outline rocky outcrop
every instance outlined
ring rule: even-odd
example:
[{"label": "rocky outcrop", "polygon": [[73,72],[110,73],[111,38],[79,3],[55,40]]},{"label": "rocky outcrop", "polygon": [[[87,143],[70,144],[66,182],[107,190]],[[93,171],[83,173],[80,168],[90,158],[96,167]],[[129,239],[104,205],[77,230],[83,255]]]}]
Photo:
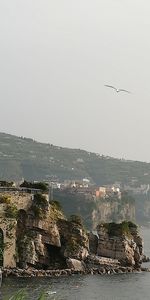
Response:
[{"label": "rocky outcrop", "polygon": [[61,252],[64,257],[69,258],[73,258],[81,260],[83,260],[87,257],[89,249],[89,241],[87,233],[83,227],[79,224],[75,222],[72,222],[64,220],[59,220],[57,223],[59,230],[61,242]]},{"label": "rocky outcrop", "polygon": [[[78,222],[78,219],[67,221],[57,204],[54,202],[49,204],[46,199],[44,200],[38,196],[38,202],[32,204],[31,209],[24,214],[20,214],[18,219],[17,234],[16,238],[17,242],[17,265],[22,268],[26,268],[31,267],[42,269],[55,269],[59,268],[61,269],[67,267],[67,259],[83,260],[87,257],[89,248],[89,241],[87,233],[84,229],[83,225]],[[45,204],[42,203],[45,201]]]},{"label": "rocky outcrop", "polygon": [[134,266],[138,267],[141,265],[143,252],[142,254],[143,249],[143,245],[141,237],[139,235],[136,225],[130,222],[123,222],[119,224],[112,223],[106,224],[102,224],[98,225],[97,229],[98,235],[99,236],[97,254],[100,256],[110,257],[111,258],[118,259],[121,264],[127,266]]},{"label": "rocky outcrop", "polygon": [[[47,270],[48,274],[53,274],[52,270],[63,270],[68,268],[74,272],[85,272],[83,273],[97,272],[101,274],[108,273],[120,272],[122,266],[124,271],[127,266],[132,269],[139,268],[143,257],[143,249],[142,240],[138,233],[137,226],[130,222],[123,222],[120,224],[110,223],[100,224],[97,228],[97,234],[93,234],[93,232],[87,233],[83,225],[82,220],[79,216],[73,215],[67,220],[62,211],[60,205],[56,200],[49,203],[47,195],[37,193],[29,198],[28,206],[21,202],[19,197],[19,209],[16,216],[16,209],[14,215],[14,207],[12,202],[7,208],[7,215],[5,215],[6,207],[1,217],[0,221],[4,234],[4,242],[7,246],[7,253],[5,249],[4,267],[19,268],[22,270],[38,270]],[[7,265],[5,262],[6,253],[7,255]],[[3,235],[1,232],[1,241],[3,241]],[[20,202],[23,205],[21,210]],[[7,216],[9,211],[9,218]],[[20,270],[18,274],[22,273]],[[4,197],[7,201],[9,200]]]}]

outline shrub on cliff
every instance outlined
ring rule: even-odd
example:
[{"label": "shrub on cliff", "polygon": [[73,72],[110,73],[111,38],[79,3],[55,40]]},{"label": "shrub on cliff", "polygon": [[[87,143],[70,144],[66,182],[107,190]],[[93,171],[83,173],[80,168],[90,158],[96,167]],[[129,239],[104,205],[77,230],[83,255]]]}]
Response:
[{"label": "shrub on cliff", "polygon": [[80,244],[77,238],[73,236],[68,240],[66,247],[67,251],[69,254],[69,256],[75,255],[76,257],[76,252],[78,252],[80,247]]},{"label": "shrub on cliff", "polygon": [[59,202],[55,200],[54,201],[50,201],[50,215],[51,219],[57,221],[59,219],[65,219],[65,217],[61,206]]},{"label": "shrub on cliff", "polygon": [[3,187],[12,187],[14,183],[15,182],[10,182],[2,180],[0,182],[0,186]]},{"label": "shrub on cliff", "polygon": [[11,198],[9,196],[5,195],[0,195],[0,204],[4,203],[5,204],[10,204],[11,202]]},{"label": "shrub on cliff", "polygon": [[39,193],[38,193],[34,195],[34,198],[32,204],[31,209],[33,212],[35,217],[38,218],[43,219],[45,215],[45,212],[48,208],[48,202],[45,196]]},{"label": "shrub on cliff", "polygon": [[54,206],[57,210],[58,210],[62,211],[62,207],[60,203],[58,202],[60,201],[54,200],[49,202],[50,204],[50,205]]},{"label": "shrub on cliff", "polygon": [[47,193],[48,191],[48,184],[44,182],[32,182],[24,181],[20,186],[20,187],[24,187],[32,189],[38,189],[42,191],[43,193]]},{"label": "shrub on cliff", "polygon": [[72,215],[70,216],[68,221],[69,221],[73,223],[74,223],[83,227],[83,221],[81,216],[77,215]]},{"label": "shrub on cliff", "polygon": [[138,227],[136,224],[130,221],[128,221],[128,224],[129,228],[133,228],[137,229]]},{"label": "shrub on cliff", "polygon": [[16,219],[18,215],[18,210],[16,206],[16,205],[10,203],[10,204],[7,205],[5,209],[5,214],[6,218],[11,218]]},{"label": "shrub on cliff", "polygon": [[112,236],[120,236],[125,235],[130,236],[131,234],[131,230],[129,229],[133,228],[137,228],[137,225],[133,223],[130,221],[122,221],[124,222],[117,224],[119,223],[110,222],[112,223],[106,223],[102,225],[107,229],[109,235]]}]

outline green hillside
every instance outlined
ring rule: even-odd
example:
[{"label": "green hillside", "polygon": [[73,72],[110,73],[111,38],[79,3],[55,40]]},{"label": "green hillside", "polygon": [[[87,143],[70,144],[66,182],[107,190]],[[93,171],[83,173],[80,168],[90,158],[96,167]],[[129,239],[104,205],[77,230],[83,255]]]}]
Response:
[{"label": "green hillside", "polygon": [[0,179],[15,180],[21,179],[22,177],[28,180],[45,180],[56,178],[61,181],[65,179],[78,179],[89,178],[91,182],[100,185],[112,183],[119,181],[123,183],[130,183],[134,182],[134,185],[145,184],[150,183],[150,164],[148,163],[136,161],[131,161],[116,159],[78,149],[72,149],[55,146],[51,144],[41,143],[28,138],[19,137],[3,133],[0,133]]}]

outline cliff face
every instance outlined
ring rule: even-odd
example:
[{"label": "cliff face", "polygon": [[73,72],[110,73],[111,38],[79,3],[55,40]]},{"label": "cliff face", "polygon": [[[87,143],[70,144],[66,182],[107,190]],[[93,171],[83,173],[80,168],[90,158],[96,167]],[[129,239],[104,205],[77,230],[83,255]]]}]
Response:
[{"label": "cliff face", "polygon": [[135,205],[132,203],[122,203],[121,200],[111,201],[101,200],[103,199],[96,201],[96,209],[93,210],[92,215],[93,228],[95,229],[98,223],[101,222],[107,223],[110,222],[121,222],[124,220],[125,220],[135,221]]},{"label": "cliff face", "polygon": [[88,254],[88,237],[81,224],[75,223],[77,222],[67,221],[59,209],[55,207],[55,204],[48,204],[45,209],[43,217],[35,216],[35,212],[32,207],[25,215],[21,214],[18,221],[17,234],[17,248],[18,253],[17,262],[18,266],[22,267],[33,266],[36,268],[50,268],[48,269],[62,268],[66,267],[66,258],[71,258],[84,259]]},{"label": "cliff face", "polygon": [[14,192],[0,194],[0,266],[9,267],[23,267],[32,266],[36,268],[58,268],[56,267],[64,268],[66,265],[66,257],[84,259],[88,253],[88,237],[79,218],[70,219],[70,222],[66,219],[57,201],[53,201],[49,203],[48,195],[40,194],[34,194]]},{"label": "cliff face", "polygon": [[123,222],[119,224],[112,223],[106,224],[101,224],[97,226],[97,230],[99,238],[98,241],[97,255],[108,257],[118,259],[122,265],[125,265],[140,266],[142,259],[143,255],[142,251],[143,249],[143,245],[141,237],[139,235],[136,225],[130,222]]},{"label": "cliff face", "polygon": [[57,223],[59,229],[61,244],[61,252],[65,258],[66,257],[75,258],[80,260],[84,260],[88,255],[89,245],[89,241],[88,236],[86,232],[82,226],[74,222],[70,222],[65,220],[59,220]]},{"label": "cliff face", "polygon": [[142,224],[149,225],[150,221],[150,192],[146,193],[148,194],[139,194],[134,196],[136,200],[135,205],[136,203],[136,218],[140,224]]},{"label": "cliff face", "polygon": [[[25,196],[25,194],[19,196],[11,195],[1,195],[0,202],[0,231],[1,229],[0,247],[3,257],[0,257],[0,261],[4,267],[16,267],[23,268],[33,267],[37,269],[61,269],[72,266],[82,270],[88,267],[89,256],[89,254],[93,254],[120,260],[120,264],[136,266],[140,265],[142,253],[142,241],[138,233],[136,225],[130,222],[124,222],[121,224],[112,223],[100,224],[97,228],[99,238],[91,233],[87,234],[80,218],[73,214],[67,221],[61,210],[59,203],[56,200],[49,203],[47,195],[38,194]],[[118,206],[113,202],[114,210]],[[101,260],[96,260],[101,265]],[[14,206],[14,196],[16,200]]]},{"label": "cliff face", "polygon": [[101,198],[97,198],[93,195],[89,193],[81,193],[77,191],[67,189],[62,191],[54,190],[54,196],[61,204],[65,211],[67,216],[71,214],[77,214],[81,215],[85,223],[87,228],[95,230],[97,225],[100,222],[121,222],[125,220],[135,221],[135,203],[128,198],[124,198],[120,199],[116,198],[109,198],[105,199]]}]

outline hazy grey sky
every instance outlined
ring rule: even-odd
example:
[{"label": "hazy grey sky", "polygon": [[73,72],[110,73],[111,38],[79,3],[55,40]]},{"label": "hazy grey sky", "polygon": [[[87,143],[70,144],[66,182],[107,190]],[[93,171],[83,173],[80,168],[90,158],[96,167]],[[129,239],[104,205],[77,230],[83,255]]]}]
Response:
[{"label": "hazy grey sky", "polygon": [[[149,0],[23,0],[0,0],[0,118],[0,131],[33,138],[40,141],[73,148],[80,148],[116,157],[150,161],[150,4]],[[104,87],[104,84],[112,84],[132,91],[132,94],[116,93],[112,90]]]}]

